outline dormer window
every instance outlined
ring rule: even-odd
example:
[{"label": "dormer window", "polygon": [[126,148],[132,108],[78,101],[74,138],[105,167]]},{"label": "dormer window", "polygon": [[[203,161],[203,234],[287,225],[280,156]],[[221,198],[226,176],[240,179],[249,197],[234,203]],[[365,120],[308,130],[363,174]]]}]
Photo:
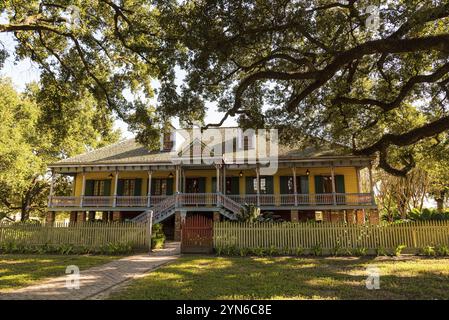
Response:
[{"label": "dormer window", "polygon": [[245,150],[253,149],[253,141],[252,137],[248,136],[244,136],[243,139],[243,146]]},{"label": "dormer window", "polygon": [[164,132],[163,135],[161,143],[161,147],[162,151],[171,151],[174,145],[174,138],[172,133],[170,132]]},{"label": "dormer window", "polygon": [[256,143],[256,136],[254,130],[248,130],[244,132],[240,131],[238,135],[238,148],[241,150],[250,150],[255,149]]}]

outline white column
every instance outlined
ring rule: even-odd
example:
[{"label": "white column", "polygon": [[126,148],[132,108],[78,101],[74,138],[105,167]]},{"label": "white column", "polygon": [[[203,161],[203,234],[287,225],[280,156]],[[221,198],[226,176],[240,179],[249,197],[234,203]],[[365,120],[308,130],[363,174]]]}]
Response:
[{"label": "white column", "polygon": [[177,166],[175,170],[175,193],[179,193],[179,167]]},{"label": "white column", "polygon": [[293,178],[294,194],[294,203],[296,207],[298,205],[297,192],[297,186],[296,171],[296,167],[293,167],[292,170],[293,174]]},{"label": "white column", "polygon": [[82,187],[81,192],[80,207],[83,207],[83,203],[85,192],[85,186],[86,182],[85,173],[83,170],[82,175]]},{"label": "white column", "polygon": [[114,188],[113,193],[113,207],[115,208],[117,204],[117,196],[118,184],[118,180],[119,174],[117,170],[116,169],[115,174]]},{"label": "white column", "polygon": [[257,166],[256,169],[256,175],[257,191],[257,206],[260,207],[260,173],[259,166]]},{"label": "white column", "polygon": [[218,165],[216,165],[216,193],[219,193],[220,191],[220,166]]},{"label": "white column", "polygon": [[361,193],[360,175],[360,168],[358,167],[356,167],[356,171],[357,187],[357,193]]},{"label": "white column", "polygon": [[222,166],[223,173],[222,176],[222,193],[225,194],[226,194],[226,168],[224,162]]},{"label": "white column", "polygon": [[372,164],[370,160],[369,169],[369,177],[370,187],[370,191],[372,199],[371,198],[373,205],[374,203],[374,189],[373,191],[374,186],[372,174]]},{"label": "white column", "polygon": [[55,175],[53,168],[51,171],[50,192],[49,193],[49,200],[48,207],[51,207],[52,205],[52,201],[54,189]]},{"label": "white column", "polygon": [[334,205],[336,205],[336,192],[335,181],[334,166],[332,162],[331,169],[331,173],[332,185],[333,201]]},{"label": "white column", "polygon": [[151,185],[152,175],[152,171],[148,171],[148,179],[147,196],[147,207],[150,207],[151,203]]}]

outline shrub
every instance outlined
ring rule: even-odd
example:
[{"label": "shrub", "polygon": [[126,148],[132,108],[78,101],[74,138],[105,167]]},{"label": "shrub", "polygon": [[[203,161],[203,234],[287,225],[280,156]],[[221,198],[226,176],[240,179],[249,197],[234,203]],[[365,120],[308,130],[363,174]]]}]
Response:
[{"label": "shrub", "polygon": [[313,246],[311,251],[314,256],[321,256],[322,254],[322,246],[320,242],[319,244],[317,244]]},{"label": "shrub", "polygon": [[353,249],[353,252],[352,250],[353,255],[358,256],[365,256],[367,253],[367,248],[363,247],[357,247]]},{"label": "shrub", "polygon": [[376,249],[376,255],[379,256],[387,256],[387,250],[382,246],[378,246]]},{"label": "shrub", "polygon": [[279,255],[279,250],[273,245],[271,245],[267,250],[267,252],[266,250],[268,256],[274,256]]},{"label": "shrub", "polygon": [[436,247],[436,254],[439,256],[449,256],[449,250],[448,246],[445,245],[441,245]]},{"label": "shrub", "polygon": [[295,254],[296,256],[300,256],[304,255],[304,248],[300,247],[298,247],[297,249],[296,247]]},{"label": "shrub", "polygon": [[242,257],[247,256],[250,252],[251,251],[247,248],[239,248],[239,255]]},{"label": "shrub", "polygon": [[434,247],[430,246],[427,246],[422,248],[420,253],[423,255],[428,256],[435,256],[436,254]]},{"label": "shrub", "polygon": [[343,254],[344,251],[342,247],[338,242],[331,250],[331,254],[334,256],[338,256]]},{"label": "shrub", "polygon": [[151,244],[151,248],[154,249],[158,249],[163,248],[166,238],[164,233],[163,232],[163,228],[162,224],[158,223],[159,224],[154,224],[152,228]]},{"label": "shrub", "polygon": [[406,246],[401,244],[402,245],[398,245],[394,250],[394,255],[396,256],[400,256],[404,248],[405,250]]},{"label": "shrub", "polygon": [[265,251],[264,248],[258,247],[257,248],[253,248],[252,251],[253,254],[257,256],[261,256],[261,257],[265,255]]}]

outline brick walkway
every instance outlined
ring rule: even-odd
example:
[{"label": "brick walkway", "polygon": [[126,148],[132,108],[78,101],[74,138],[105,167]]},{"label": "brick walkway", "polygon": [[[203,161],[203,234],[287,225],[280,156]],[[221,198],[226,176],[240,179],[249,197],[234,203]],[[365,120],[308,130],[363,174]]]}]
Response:
[{"label": "brick walkway", "polygon": [[179,257],[179,243],[167,243],[166,248],[153,253],[151,255],[145,254],[131,256],[118,260],[80,272],[80,289],[67,289],[66,284],[67,276],[63,276],[50,279],[40,283],[13,291],[3,292],[0,291],[0,300],[77,300],[88,299],[98,295],[127,281],[137,278],[154,269]]}]

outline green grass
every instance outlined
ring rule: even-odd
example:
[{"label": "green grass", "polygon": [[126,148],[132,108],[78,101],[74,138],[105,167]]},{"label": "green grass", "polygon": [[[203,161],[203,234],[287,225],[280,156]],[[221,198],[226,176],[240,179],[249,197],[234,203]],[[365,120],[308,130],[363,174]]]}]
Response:
[{"label": "green grass", "polygon": [[[366,257],[354,258],[344,257],[340,258],[332,257],[304,258],[280,257],[274,258],[185,256],[157,270],[145,277],[132,282],[121,290],[112,294],[109,299],[449,299],[449,259],[433,259],[413,257],[395,258],[376,258]],[[367,265],[376,265],[380,271],[380,290],[367,290],[365,284],[367,274],[366,269]]]},{"label": "green grass", "polygon": [[103,264],[119,258],[119,256],[103,256],[73,255],[69,256],[59,255],[38,255],[16,254],[5,254],[0,256],[0,290],[11,290],[30,285],[49,277],[64,276],[67,265],[75,265],[79,267],[81,271],[91,267]]}]

